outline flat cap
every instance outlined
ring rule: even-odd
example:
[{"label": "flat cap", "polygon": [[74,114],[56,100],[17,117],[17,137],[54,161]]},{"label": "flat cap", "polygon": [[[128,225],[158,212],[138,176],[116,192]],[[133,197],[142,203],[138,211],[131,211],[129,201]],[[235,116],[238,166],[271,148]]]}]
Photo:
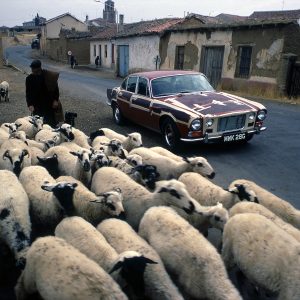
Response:
[{"label": "flat cap", "polygon": [[41,68],[41,61],[39,60],[33,60],[30,65],[31,68]]}]

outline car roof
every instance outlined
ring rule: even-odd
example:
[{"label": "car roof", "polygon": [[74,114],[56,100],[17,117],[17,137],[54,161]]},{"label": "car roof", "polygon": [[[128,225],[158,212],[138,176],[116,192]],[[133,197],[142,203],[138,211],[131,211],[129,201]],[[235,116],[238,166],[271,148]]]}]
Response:
[{"label": "car roof", "polygon": [[140,72],[131,74],[128,76],[140,76],[148,78],[150,80],[156,78],[168,76],[180,75],[195,74],[203,74],[198,72],[192,71],[174,70],[166,70],[164,71],[158,71]]}]

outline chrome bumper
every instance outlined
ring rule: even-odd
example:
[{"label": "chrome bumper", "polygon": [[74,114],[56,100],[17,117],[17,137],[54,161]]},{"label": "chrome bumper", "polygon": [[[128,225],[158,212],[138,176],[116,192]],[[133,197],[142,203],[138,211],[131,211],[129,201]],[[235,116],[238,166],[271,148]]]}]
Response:
[{"label": "chrome bumper", "polygon": [[[208,134],[207,132],[204,136],[205,137],[192,139],[181,138],[180,140],[184,142],[200,142],[209,143],[210,141],[213,142],[217,140],[222,138],[223,136],[224,135],[210,136]],[[268,128],[264,127],[259,127],[261,128],[255,128],[252,130],[246,131],[240,133],[254,134],[258,134],[266,130]]]}]

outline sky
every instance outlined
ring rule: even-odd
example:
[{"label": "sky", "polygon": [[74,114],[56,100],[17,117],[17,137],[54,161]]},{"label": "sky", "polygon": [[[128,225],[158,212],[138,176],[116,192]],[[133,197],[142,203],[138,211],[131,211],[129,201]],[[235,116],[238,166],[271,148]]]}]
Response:
[{"label": "sky", "polygon": [[[300,0],[243,0],[241,1],[235,0],[143,0],[114,0],[118,14],[125,14],[124,22],[127,23],[166,17],[183,17],[187,12],[213,16],[224,13],[246,16],[250,15],[254,11],[281,10],[287,10],[300,9]],[[49,19],[68,12],[84,22],[86,15],[91,19],[102,17],[102,12],[105,0],[77,0],[1,0],[1,7],[0,26],[4,25],[10,27],[17,25],[22,25],[23,22],[32,20],[37,13],[41,16]]]}]

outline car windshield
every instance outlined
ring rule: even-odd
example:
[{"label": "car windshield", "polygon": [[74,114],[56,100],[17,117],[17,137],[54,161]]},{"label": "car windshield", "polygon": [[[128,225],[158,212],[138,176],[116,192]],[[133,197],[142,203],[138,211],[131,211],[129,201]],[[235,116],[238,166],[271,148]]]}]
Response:
[{"label": "car windshield", "polygon": [[180,75],[170,76],[153,79],[151,83],[152,87],[152,91],[153,97],[159,97],[177,94],[182,93],[189,93],[205,91],[214,91],[213,87],[209,83],[206,77],[201,74],[189,74],[185,75]]}]

